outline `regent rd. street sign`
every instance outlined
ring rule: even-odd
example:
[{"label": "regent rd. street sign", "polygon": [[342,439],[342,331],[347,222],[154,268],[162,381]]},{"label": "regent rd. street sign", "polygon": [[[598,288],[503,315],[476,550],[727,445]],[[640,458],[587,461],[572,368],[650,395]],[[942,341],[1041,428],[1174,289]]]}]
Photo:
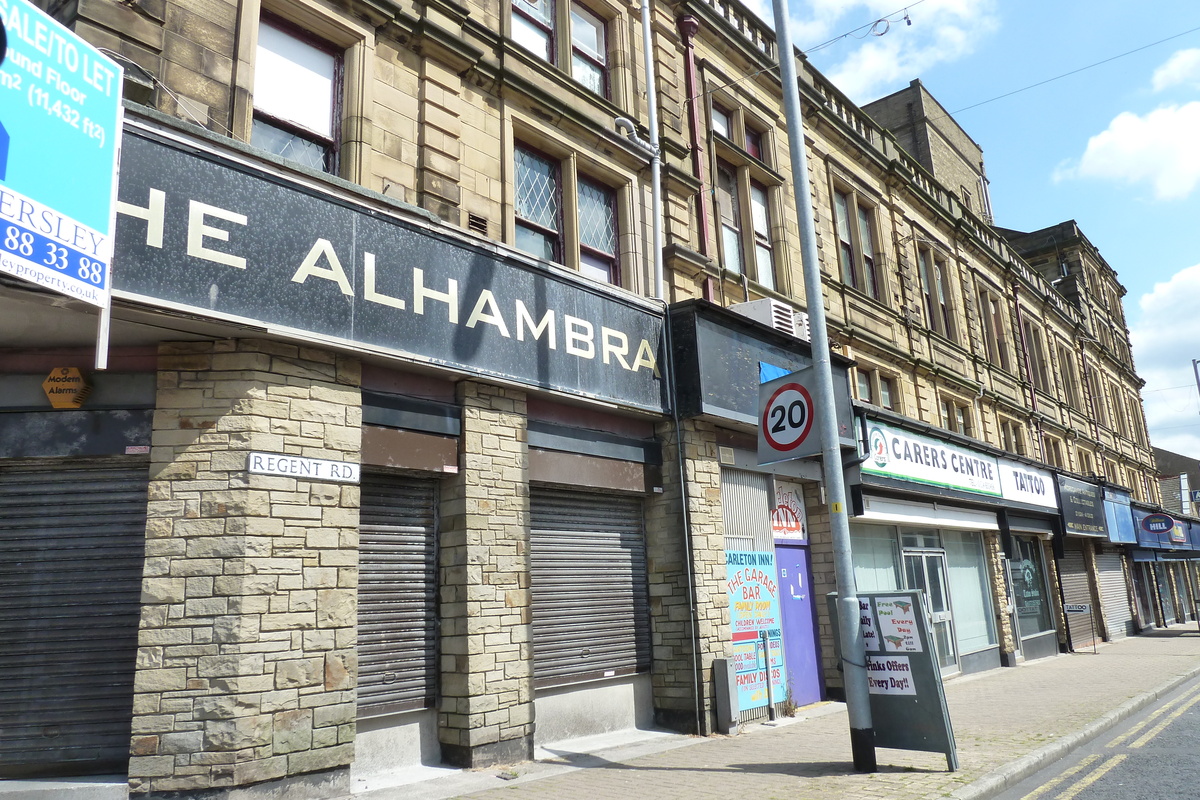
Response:
[{"label": "regent rd. street sign", "polygon": [[101,308],[108,304],[115,174],[120,133],[122,68],[26,0],[0,0],[0,12],[8,47],[0,73],[0,271]]}]

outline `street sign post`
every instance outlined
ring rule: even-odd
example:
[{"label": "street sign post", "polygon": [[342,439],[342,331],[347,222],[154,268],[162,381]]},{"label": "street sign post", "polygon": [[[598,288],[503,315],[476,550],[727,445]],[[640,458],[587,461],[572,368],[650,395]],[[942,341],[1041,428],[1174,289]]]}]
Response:
[{"label": "street sign post", "polygon": [[117,158],[121,127],[122,68],[26,0],[0,0],[0,13],[8,44],[7,57],[0,68],[0,271],[106,310],[110,299],[110,271]]}]

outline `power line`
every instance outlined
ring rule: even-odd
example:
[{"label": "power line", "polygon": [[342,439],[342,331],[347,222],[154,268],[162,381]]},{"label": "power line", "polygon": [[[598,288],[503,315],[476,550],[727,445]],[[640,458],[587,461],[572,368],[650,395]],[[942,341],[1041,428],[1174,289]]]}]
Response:
[{"label": "power line", "polygon": [[[926,1],[924,0],[918,0],[905,7],[835,37],[815,46],[801,51],[806,54],[811,54],[841,40],[852,36],[861,31],[868,31],[858,38],[863,38],[867,35],[873,33],[880,37],[889,31],[891,22],[905,19],[910,26],[913,22],[908,17],[908,11]],[[877,32],[875,31],[881,23],[885,26]]]},{"label": "power line", "polygon": [[955,115],[1004,98],[1059,80],[1159,45],[1195,32],[1200,31],[1200,26],[1102,60],[1003,94],[965,107],[949,113]]}]

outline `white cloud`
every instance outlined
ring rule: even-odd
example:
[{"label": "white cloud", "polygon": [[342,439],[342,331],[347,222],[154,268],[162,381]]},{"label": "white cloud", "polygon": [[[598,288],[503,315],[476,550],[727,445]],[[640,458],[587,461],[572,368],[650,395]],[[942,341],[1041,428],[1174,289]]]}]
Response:
[{"label": "white cloud", "polygon": [[1176,52],[1162,65],[1155,70],[1152,79],[1154,91],[1159,92],[1175,86],[1184,86],[1194,88],[1200,88],[1200,49],[1190,48]]},{"label": "white cloud", "polygon": [[1179,271],[1139,300],[1139,316],[1130,330],[1138,373],[1146,382],[1142,394],[1152,445],[1200,459],[1200,398],[1191,359],[1200,359],[1200,315],[1195,314],[1195,298],[1200,295],[1200,264]]},{"label": "white cloud", "polygon": [[[995,0],[926,0],[908,12],[912,22],[911,27],[902,19],[854,34],[814,53],[812,57],[835,85],[857,102],[868,102],[888,91],[901,88],[936,64],[953,61],[970,54],[979,40],[989,35],[998,27]],[[834,37],[886,15],[893,15],[898,5],[892,0],[859,0],[855,2],[840,0],[808,0],[803,16],[793,16],[792,29],[796,45],[803,49],[814,47]]]},{"label": "white cloud", "polygon": [[1062,164],[1053,174],[1056,181],[1074,178],[1091,178],[1115,180],[1130,183],[1150,182],[1158,200],[1174,200],[1187,198],[1200,182],[1200,149],[1196,149],[1196,131],[1200,129],[1200,102],[1192,102],[1182,105],[1166,105],[1143,116],[1125,111],[1114,118],[1107,129],[1089,139],[1084,153],[1077,164]]}]

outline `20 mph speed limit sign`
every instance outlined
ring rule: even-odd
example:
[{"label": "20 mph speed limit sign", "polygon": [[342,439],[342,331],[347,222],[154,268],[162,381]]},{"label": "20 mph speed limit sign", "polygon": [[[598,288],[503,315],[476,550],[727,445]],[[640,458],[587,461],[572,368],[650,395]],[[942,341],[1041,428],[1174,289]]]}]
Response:
[{"label": "20 mph speed limit sign", "polygon": [[806,368],[759,385],[758,442],[758,462],[762,464],[815,455],[821,452],[820,438],[814,431],[816,408],[813,398],[815,387],[810,385],[814,375],[812,368]]},{"label": "20 mph speed limit sign", "polygon": [[784,384],[777,389],[768,400],[760,425],[767,444],[774,450],[783,453],[788,453],[804,443],[812,429],[813,417],[813,402],[808,390],[803,386],[794,382]]}]

